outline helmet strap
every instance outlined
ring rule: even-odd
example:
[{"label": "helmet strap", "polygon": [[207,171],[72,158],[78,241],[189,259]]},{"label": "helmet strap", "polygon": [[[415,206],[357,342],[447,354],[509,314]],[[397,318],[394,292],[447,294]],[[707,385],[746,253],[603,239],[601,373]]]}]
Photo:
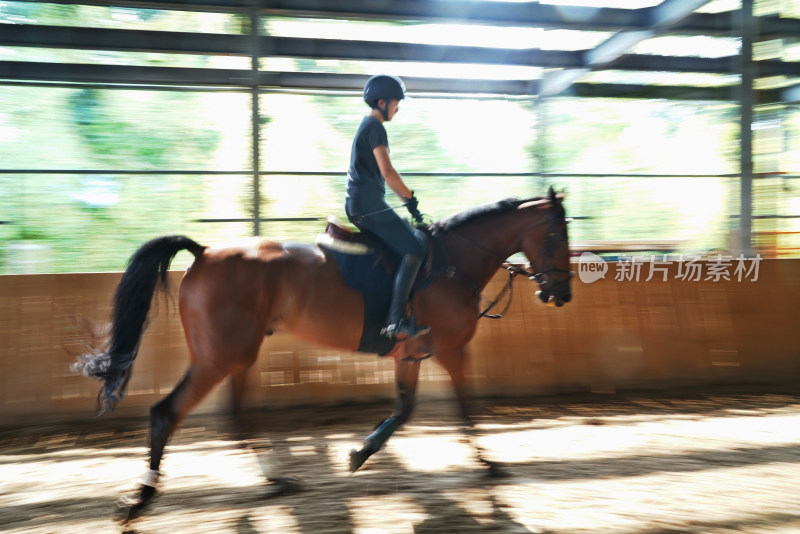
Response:
[{"label": "helmet strap", "polygon": [[380,111],[384,118],[384,120],[388,121],[389,120],[388,113],[388,108],[389,102],[385,99],[383,99],[385,103],[383,107],[378,107],[379,111]]}]

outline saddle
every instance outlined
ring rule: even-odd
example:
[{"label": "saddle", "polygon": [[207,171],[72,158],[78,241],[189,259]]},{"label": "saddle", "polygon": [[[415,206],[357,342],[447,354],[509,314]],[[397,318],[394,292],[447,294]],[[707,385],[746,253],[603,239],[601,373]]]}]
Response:
[{"label": "saddle", "polygon": [[[317,237],[316,244],[333,252],[346,255],[371,255],[375,257],[376,263],[382,265],[392,280],[401,259],[397,254],[386,246],[381,239],[364,230],[353,230],[335,216],[328,216],[325,232]],[[418,290],[422,284],[426,285],[433,273],[434,258],[430,251],[430,235],[418,229],[414,231],[416,237],[425,244],[426,252],[423,264],[418,275],[414,290]],[[356,286],[360,285],[356,281]]]},{"label": "saddle", "polygon": [[349,254],[366,254],[373,253],[376,248],[382,248],[377,238],[373,238],[363,231],[355,231],[347,227],[341,220],[334,216],[328,216],[325,233],[319,235],[317,239],[317,245],[333,250]]},{"label": "saddle", "polygon": [[[331,215],[327,221],[325,232],[318,235],[316,242],[337,264],[345,284],[362,294],[364,305],[364,326],[360,345],[357,351],[384,355],[391,351],[395,343],[379,334],[384,324],[391,299],[395,273],[402,258],[391,250],[377,237],[363,231],[353,231],[337,218]],[[412,293],[428,286],[433,280],[433,255],[429,251],[417,277]],[[414,234],[424,237],[426,249],[430,249],[428,235],[417,229]]]}]

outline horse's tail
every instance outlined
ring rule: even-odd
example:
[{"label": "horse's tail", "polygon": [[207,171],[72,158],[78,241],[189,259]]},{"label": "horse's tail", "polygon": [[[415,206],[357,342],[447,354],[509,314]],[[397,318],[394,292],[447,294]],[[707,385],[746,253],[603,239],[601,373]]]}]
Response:
[{"label": "horse's tail", "polygon": [[167,270],[175,255],[182,250],[189,250],[196,258],[203,254],[205,247],[184,236],[165,236],[151,240],[140,247],[129,260],[129,264],[117,288],[114,299],[112,328],[108,349],[81,356],[73,368],[87,375],[105,381],[98,394],[98,413],[113,409],[124,396],[130,377],[131,367],[138,353],[152,299],[157,287],[166,293],[168,289]]}]

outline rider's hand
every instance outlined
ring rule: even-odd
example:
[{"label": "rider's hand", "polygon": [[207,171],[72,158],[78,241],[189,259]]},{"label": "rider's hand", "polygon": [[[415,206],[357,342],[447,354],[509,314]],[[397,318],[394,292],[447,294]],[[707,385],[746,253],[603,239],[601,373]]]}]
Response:
[{"label": "rider's hand", "polygon": [[411,215],[415,223],[419,224],[423,224],[423,219],[421,214],[418,208],[418,200],[412,190],[412,196],[404,203],[407,209]]}]

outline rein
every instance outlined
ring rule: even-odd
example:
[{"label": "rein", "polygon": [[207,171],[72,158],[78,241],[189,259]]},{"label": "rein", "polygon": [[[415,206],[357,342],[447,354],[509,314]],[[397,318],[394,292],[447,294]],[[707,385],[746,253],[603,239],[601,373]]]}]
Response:
[{"label": "rein", "polygon": [[355,224],[359,222],[368,217],[382,213],[395,210],[405,206],[407,204],[403,203],[403,204],[396,206],[392,206],[369,213],[361,215],[348,216],[349,221]]},{"label": "rein", "polygon": [[[508,280],[506,284],[501,290],[496,297],[485,309],[478,314],[478,319],[485,317],[491,319],[499,319],[503,317],[508,310],[511,304],[513,296],[513,281],[514,277],[520,274],[524,274],[529,277],[529,279],[535,276],[526,270],[510,264],[506,264],[505,267],[508,273]],[[488,314],[489,311],[496,306],[506,292],[508,292],[508,299],[502,311],[497,314]]]}]

